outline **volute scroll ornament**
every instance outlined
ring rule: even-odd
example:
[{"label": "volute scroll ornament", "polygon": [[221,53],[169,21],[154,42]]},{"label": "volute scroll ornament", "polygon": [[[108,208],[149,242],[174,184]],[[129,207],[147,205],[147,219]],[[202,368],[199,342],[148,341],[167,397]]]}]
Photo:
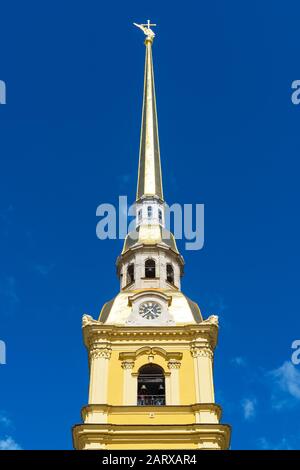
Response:
[{"label": "volute scroll ornament", "polygon": [[219,319],[217,315],[210,315],[207,319],[202,322],[203,323],[209,324],[213,324],[217,326],[219,325]]},{"label": "volute scroll ornament", "polygon": [[96,324],[100,324],[99,323],[97,320],[93,319],[91,315],[85,314],[82,317],[82,326],[83,328],[88,325]]}]

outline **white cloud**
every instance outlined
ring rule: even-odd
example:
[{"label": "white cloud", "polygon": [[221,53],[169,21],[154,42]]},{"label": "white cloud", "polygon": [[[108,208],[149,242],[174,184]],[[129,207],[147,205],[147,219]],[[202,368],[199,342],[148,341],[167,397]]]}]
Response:
[{"label": "white cloud", "polygon": [[293,448],[289,442],[289,441],[286,437],[282,438],[279,442],[275,443],[270,442],[266,437],[262,437],[258,439],[258,447],[262,450],[293,450]]},{"label": "white cloud", "polygon": [[242,401],[241,403],[245,420],[249,420],[253,419],[256,413],[256,403],[257,403],[256,399],[251,399],[247,398],[243,400]]},{"label": "white cloud", "polygon": [[0,450],[21,450],[21,447],[16,443],[12,437],[8,436],[1,440],[0,438]]},{"label": "white cloud", "polygon": [[[268,376],[271,377],[272,382],[275,387],[275,393],[273,397],[273,407],[279,409],[283,408],[287,404],[291,404],[291,399],[300,400],[300,372],[290,361],[285,361],[280,367],[268,373]],[[289,399],[283,398],[282,399],[282,395],[288,395]]]},{"label": "white cloud", "polygon": [[242,367],[246,365],[246,361],[243,357],[239,356],[232,358],[230,362],[234,365]]},{"label": "white cloud", "polygon": [[7,417],[5,413],[1,412],[0,413],[0,425],[2,425],[8,427],[12,426],[12,424],[11,420]]}]

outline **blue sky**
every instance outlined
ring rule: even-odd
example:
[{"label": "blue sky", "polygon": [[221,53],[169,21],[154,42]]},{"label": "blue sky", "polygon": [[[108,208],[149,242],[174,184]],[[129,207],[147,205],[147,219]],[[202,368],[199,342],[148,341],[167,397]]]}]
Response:
[{"label": "blue sky", "polygon": [[43,1],[17,2],[13,0],[1,5],[1,43],[0,78],[7,84],[7,105],[0,106],[1,152],[0,192],[0,338],[7,344],[7,365],[0,365],[0,448],[49,449],[71,449],[71,426],[80,421],[80,409],[86,403],[88,382],[87,358],[81,335],[81,317],[84,312],[97,317],[103,303],[115,295],[119,288],[115,270],[115,260],[121,249],[122,241],[101,241],[96,238],[96,207],[102,202],[117,203],[119,195],[127,195],[130,202],[135,196],[142,95],[144,48],[141,33],[132,26],[133,21],[142,22],[149,18],[158,24],[154,55],[161,151],[165,197],[169,203],[205,203],[205,245],[201,251],[188,251],[179,243],[186,262],[183,291],[200,305],[203,315],[219,314],[221,326],[215,361],[216,399],[224,408],[223,421],[233,426],[232,449],[300,448],[300,367],[291,363],[291,343],[300,337],[299,320],[299,161],[300,147],[299,132],[300,108],[291,103],[291,82],[300,78],[299,2],[291,0],[287,5],[278,0],[157,2]]}]

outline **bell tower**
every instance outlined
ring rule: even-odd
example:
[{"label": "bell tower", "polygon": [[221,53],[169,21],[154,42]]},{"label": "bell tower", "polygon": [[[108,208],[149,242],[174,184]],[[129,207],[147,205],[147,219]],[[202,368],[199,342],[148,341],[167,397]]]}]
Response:
[{"label": "bell tower", "polygon": [[218,334],[218,317],[213,315],[204,320],[197,304],[184,295],[181,289],[184,261],[178,250],[174,236],[165,227],[165,218],[153,66],[152,48],[155,35],[151,27],[155,26],[148,21],[148,24],[136,25],[145,33],[145,63],[143,103],[136,204],[136,228],[126,236],[122,252],[117,260],[117,270],[120,283],[120,291],[115,297],[104,305],[97,320],[86,314],[82,318],[83,338],[88,352],[90,375],[88,404],[82,408],[82,424],[73,426],[73,441],[75,449],[228,449],[230,440],[230,427],[220,423],[221,407],[215,403],[213,377],[213,360]]}]

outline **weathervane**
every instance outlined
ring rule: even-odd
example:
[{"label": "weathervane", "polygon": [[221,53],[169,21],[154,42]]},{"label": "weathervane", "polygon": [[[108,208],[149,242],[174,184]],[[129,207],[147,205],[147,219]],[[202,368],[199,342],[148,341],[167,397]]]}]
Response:
[{"label": "weathervane", "polygon": [[156,24],[151,24],[150,19],[149,21],[148,19],[147,24],[141,24],[133,23],[134,25],[142,30],[146,36],[146,40],[148,39],[152,42],[155,36],[155,34],[150,27],[157,26]]}]

